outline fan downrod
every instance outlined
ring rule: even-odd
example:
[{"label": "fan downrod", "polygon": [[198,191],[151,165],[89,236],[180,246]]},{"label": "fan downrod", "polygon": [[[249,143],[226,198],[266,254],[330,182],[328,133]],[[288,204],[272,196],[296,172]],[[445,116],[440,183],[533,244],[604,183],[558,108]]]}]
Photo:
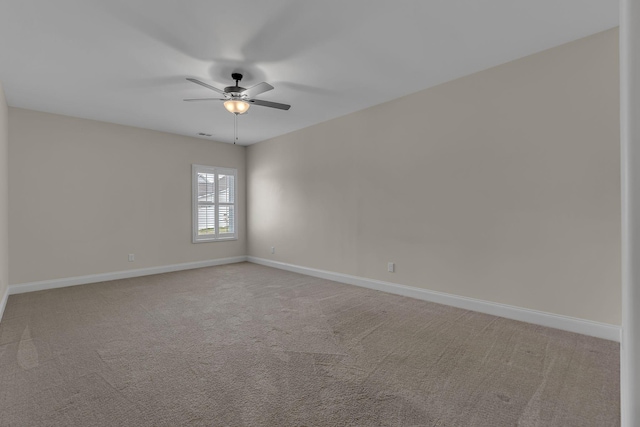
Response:
[{"label": "fan downrod", "polygon": [[235,86],[229,86],[225,88],[225,92],[231,94],[235,96],[239,95],[240,93],[241,92],[245,90],[245,88],[239,86],[239,82],[242,80],[243,76],[241,73],[232,73],[232,79],[235,80]]}]

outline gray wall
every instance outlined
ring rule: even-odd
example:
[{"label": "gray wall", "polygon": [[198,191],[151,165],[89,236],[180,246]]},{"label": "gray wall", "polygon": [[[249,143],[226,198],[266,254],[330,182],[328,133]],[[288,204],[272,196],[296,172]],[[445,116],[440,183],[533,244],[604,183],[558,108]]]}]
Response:
[{"label": "gray wall", "polygon": [[[249,254],[257,257],[412,286],[612,324],[620,324],[621,291],[618,36],[616,28],[387,103],[248,147],[247,156]],[[398,265],[395,274],[385,271],[390,260]]]},{"label": "gray wall", "polygon": [[[107,123],[9,107],[10,173],[9,209],[10,233],[10,283],[14,284],[222,258],[246,254],[245,183],[245,148],[239,146]],[[238,241],[192,243],[192,212],[191,163],[238,168],[238,211],[239,237]],[[128,253],[135,253],[135,262],[128,262]]]}]

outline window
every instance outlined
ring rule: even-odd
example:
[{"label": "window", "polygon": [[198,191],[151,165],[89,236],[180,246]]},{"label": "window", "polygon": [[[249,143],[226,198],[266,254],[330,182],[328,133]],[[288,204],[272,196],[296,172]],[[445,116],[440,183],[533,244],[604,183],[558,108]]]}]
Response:
[{"label": "window", "polygon": [[192,165],[193,216],[193,243],[199,242],[236,239],[237,235],[236,223],[235,186],[237,173],[236,169],[213,167],[197,165]]}]

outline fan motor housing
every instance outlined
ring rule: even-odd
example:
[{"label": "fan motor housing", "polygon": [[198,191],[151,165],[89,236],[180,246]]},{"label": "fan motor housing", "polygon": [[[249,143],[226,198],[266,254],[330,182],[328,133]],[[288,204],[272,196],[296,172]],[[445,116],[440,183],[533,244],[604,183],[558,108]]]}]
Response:
[{"label": "fan motor housing", "polygon": [[238,86],[227,86],[229,87],[225,87],[224,92],[227,93],[234,95],[238,95],[245,90],[245,88]]}]

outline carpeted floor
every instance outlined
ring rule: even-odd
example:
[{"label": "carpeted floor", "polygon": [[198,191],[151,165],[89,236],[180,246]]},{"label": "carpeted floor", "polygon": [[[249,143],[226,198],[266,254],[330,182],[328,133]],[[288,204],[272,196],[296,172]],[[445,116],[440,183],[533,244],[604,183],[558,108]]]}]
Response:
[{"label": "carpeted floor", "polygon": [[375,426],[619,426],[619,344],[611,342],[259,266],[243,263],[10,296],[0,327],[0,426]]}]

